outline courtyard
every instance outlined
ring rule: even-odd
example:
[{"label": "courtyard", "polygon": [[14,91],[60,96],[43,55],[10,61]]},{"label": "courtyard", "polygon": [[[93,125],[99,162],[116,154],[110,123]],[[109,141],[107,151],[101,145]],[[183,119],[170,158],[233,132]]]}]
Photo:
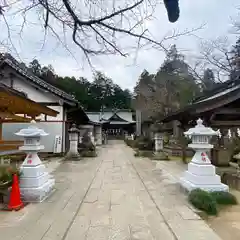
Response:
[{"label": "courtyard", "polygon": [[220,239],[208,225],[198,216],[187,202],[177,183],[179,170],[164,162],[156,162],[146,159],[134,158],[132,150],[120,141],[111,141],[108,145],[99,149],[98,157],[75,162],[64,162],[59,165],[53,164],[48,167],[56,179],[56,191],[45,202],[38,204],[30,204],[20,211],[16,212],[0,212],[0,224],[1,238],[11,240],[67,240],[84,239],[88,240],[97,239],[110,239],[114,240],[140,239],[144,240],[161,239],[193,239],[216,239]]}]

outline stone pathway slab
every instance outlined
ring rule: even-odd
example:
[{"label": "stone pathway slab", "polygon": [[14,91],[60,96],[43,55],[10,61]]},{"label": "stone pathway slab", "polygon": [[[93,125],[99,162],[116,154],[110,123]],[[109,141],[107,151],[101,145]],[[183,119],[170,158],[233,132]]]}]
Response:
[{"label": "stone pathway slab", "polygon": [[184,196],[180,191],[173,172],[167,171],[164,165],[156,167],[156,163],[147,159],[135,158],[132,150],[120,141],[116,141],[99,150],[98,158],[87,159],[77,162],[63,162],[53,174],[56,179],[56,191],[46,202],[39,204],[31,204],[20,212],[0,213],[0,229],[2,238],[10,240],[90,240],[172,240],[176,239],[193,240],[207,239],[216,240],[220,239],[209,227],[189,206]]}]

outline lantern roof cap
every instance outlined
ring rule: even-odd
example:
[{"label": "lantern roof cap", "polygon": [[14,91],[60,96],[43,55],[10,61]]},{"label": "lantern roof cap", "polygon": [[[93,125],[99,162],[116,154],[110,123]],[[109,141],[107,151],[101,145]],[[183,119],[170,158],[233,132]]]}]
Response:
[{"label": "lantern roof cap", "polygon": [[30,125],[28,128],[22,129],[18,132],[14,134],[18,136],[29,137],[41,136],[45,136],[50,135],[44,131],[44,130],[37,127],[38,126]]},{"label": "lantern roof cap", "polygon": [[188,131],[184,132],[184,135],[189,136],[197,135],[202,136],[211,136],[218,135],[217,131],[215,131],[211,128],[209,127],[205,127],[203,124],[203,120],[199,118],[196,122],[197,122],[197,125],[194,127],[189,129]]},{"label": "lantern roof cap", "polygon": [[75,133],[76,131],[76,133],[81,131],[77,128],[77,127],[75,123],[74,122],[68,132],[71,133]]}]

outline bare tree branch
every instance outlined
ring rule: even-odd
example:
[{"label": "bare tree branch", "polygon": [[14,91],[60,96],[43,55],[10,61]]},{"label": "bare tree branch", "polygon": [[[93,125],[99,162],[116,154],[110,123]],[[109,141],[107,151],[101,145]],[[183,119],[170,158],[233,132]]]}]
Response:
[{"label": "bare tree branch", "polygon": [[[2,5],[0,0],[0,13],[6,20],[10,13],[16,16],[21,15],[23,19],[20,32],[21,36],[27,21],[27,15],[32,13],[39,16],[39,20],[45,30],[44,38],[44,42],[47,35],[48,28],[55,36],[58,35],[57,39],[63,38],[59,35],[63,35],[64,40],[60,42],[66,42],[67,36],[71,36],[72,40],[83,52],[88,61],[93,56],[104,54],[116,54],[126,57],[128,54],[125,47],[120,43],[124,42],[124,37],[131,37],[136,42],[132,44],[136,50],[149,44],[158,48],[163,51],[167,51],[164,42],[170,39],[175,39],[183,35],[188,35],[199,29],[186,30],[182,32],[173,31],[171,35],[167,36],[160,40],[154,38],[144,24],[151,19],[156,8],[163,0],[124,0],[120,1],[114,0],[109,1],[99,0],[87,0],[83,1],[63,0],[28,0],[30,1],[17,0],[14,2],[7,0]],[[11,32],[10,27],[8,32]],[[129,43],[126,39],[125,42]]]},{"label": "bare tree branch", "polygon": [[233,70],[233,64],[231,60],[231,54],[229,50],[230,45],[227,38],[226,37],[224,38],[217,38],[216,40],[206,41],[202,42],[200,46],[200,56],[198,56],[198,61],[201,61],[204,68],[208,67],[212,69],[220,82],[222,81],[230,75]]},{"label": "bare tree branch", "polygon": [[237,8],[238,12],[237,16],[235,16],[232,20],[233,29],[235,34],[239,34],[240,32],[240,6]]}]

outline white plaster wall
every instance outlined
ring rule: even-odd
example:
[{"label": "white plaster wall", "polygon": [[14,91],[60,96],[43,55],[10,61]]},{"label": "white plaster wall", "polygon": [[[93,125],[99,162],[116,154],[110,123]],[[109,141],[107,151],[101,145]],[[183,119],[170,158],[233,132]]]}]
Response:
[{"label": "white plaster wall", "polygon": [[31,85],[30,83],[26,82],[23,81],[15,77],[13,83],[13,88],[19,91],[22,91],[26,93],[29,99],[31,99],[37,102],[56,102],[58,99],[47,91],[41,90],[38,89]]},{"label": "white plaster wall", "polygon": [[[44,102],[55,103],[61,99],[47,91],[40,90],[34,86],[30,83],[16,77],[11,77],[13,78],[8,77],[8,73],[11,72],[8,68],[5,68],[5,77],[1,78],[1,82],[11,87],[11,82],[13,88],[19,91],[26,93],[28,98],[36,102]],[[57,122],[41,122],[39,126],[43,126],[43,129],[47,131],[49,135],[46,139],[46,147],[45,152],[52,152],[56,134],[62,136],[62,146],[63,152],[65,149],[65,127],[64,122],[67,118],[63,106],[47,106],[50,108],[59,112],[59,114],[55,117],[47,116],[47,121],[55,121]],[[11,125],[7,123],[3,125],[3,139],[8,140],[15,140],[19,138],[13,134],[18,130],[23,128],[29,123],[11,123]],[[42,115],[37,118],[45,121],[45,117],[46,116]]]},{"label": "white plaster wall", "polygon": [[[4,77],[1,78],[0,81],[6,85],[15,89],[21,92],[22,92],[26,93],[28,98],[36,102],[46,102],[53,103],[59,102],[60,98],[47,91],[45,91],[41,89],[36,88],[35,86],[28,82],[21,79],[16,76],[12,77],[8,77],[11,72],[10,68],[5,68],[4,71]],[[48,120],[63,121],[63,107],[61,106],[47,106],[50,108],[59,112],[59,113],[56,117],[52,117],[48,116]],[[44,120],[44,115],[39,117],[43,120]],[[11,87],[11,83],[12,81],[12,85]]]},{"label": "white plaster wall", "polygon": [[[46,91],[40,90],[36,88],[30,84],[21,80],[17,78],[14,78],[13,84],[13,88],[19,91],[26,93],[28,98],[36,102],[49,102],[49,103],[53,102],[57,102],[61,99]],[[48,116],[47,119],[48,120],[63,121],[63,107],[61,106],[47,106],[50,108],[59,112],[59,114],[55,117]],[[41,120],[44,120],[44,115],[40,116]]]},{"label": "white plaster wall", "polygon": [[[62,136],[63,127],[62,129],[63,124],[56,123],[54,122],[38,122],[40,123],[36,123],[37,127],[44,129],[45,132],[49,133],[49,135],[45,137],[43,137],[41,142],[45,147],[45,149],[41,151],[43,152],[53,152],[55,139],[55,136],[58,135]],[[24,128],[26,128],[31,124],[29,123],[3,123],[2,134],[4,140],[22,140],[22,138],[13,134]],[[62,145],[63,143],[65,141],[62,141]]]}]

